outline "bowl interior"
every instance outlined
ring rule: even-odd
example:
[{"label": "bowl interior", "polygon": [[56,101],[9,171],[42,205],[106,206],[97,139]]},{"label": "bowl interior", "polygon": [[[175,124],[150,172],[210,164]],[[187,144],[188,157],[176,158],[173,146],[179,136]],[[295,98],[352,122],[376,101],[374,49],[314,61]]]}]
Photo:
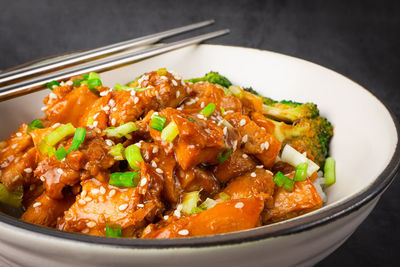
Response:
[{"label": "bowl interior", "polygon": [[[103,83],[108,86],[112,86],[117,82],[122,84],[130,81],[143,73],[163,67],[181,74],[185,78],[201,76],[210,70],[217,71],[226,76],[235,84],[246,87],[250,86],[262,94],[277,99],[287,99],[303,102],[312,102],[317,104],[322,115],[328,118],[334,124],[334,137],[331,144],[330,153],[336,159],[337,169],[337,183],[327,189],[328,202],[322,209],[328,209],[331,205],[336,205],[365,190],[385,168],[394,154],[398,140],[395,125],[390,114],[383,104],[370,93],[357,84],[341,75],[322,67],[306,61],[270,52],[244,48],[212,45],[202,45],[189,47],[138,62],[134,64],[110,71],[101,74]],[[39,92],[0,103],[0,139],[4,139],[17,128],[20,123],[44,116],[39,107],[43,106],[42,100],[50,91],[45,90]]]}]

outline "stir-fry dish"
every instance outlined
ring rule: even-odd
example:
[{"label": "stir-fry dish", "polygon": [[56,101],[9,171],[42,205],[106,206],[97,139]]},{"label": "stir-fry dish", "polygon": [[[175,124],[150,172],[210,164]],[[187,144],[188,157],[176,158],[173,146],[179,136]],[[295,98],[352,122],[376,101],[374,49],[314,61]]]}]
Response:
[{"label": "stir-fry dish", "polygon": [[113,89],[103,86],[98,73],[85,74],[60,83],[54,81],[47,84],[51,92],[44,100],[44,117],[23,124],[7,139],[0,143],[0,202],[18,208],[23,212],[20,220],[64,231],[100,236],[138,238],[179,238],[221,234],[248,229],[289,219],[320,208],[326,198],[323,189],[335,182],[335,161],[328,156],[329,143],[334,131],[330,122],[321,116],[315,104],[273,100],[258,94],[255,90],[232,85],[228,79],[216,72],[211,72],[200,78],[185,80],[178,74],[164,68],[144,74],[127,85],[116,84]]}]

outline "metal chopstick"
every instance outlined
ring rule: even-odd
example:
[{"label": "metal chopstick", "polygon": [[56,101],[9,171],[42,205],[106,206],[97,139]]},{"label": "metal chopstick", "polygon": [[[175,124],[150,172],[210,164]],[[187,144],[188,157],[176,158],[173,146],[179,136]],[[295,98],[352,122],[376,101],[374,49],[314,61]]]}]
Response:
[{"label": "metal chopstick", "polygon": [[26,67],[4,73],[0,73],[0,84],[3,83],[48,71],[94,58],[114,53],[123,50],[144,45],[156,43],[162,39],[182,33],[200,28],[214,23],[213,19],[204,21],[173,29],[149,35],[125,41],[101,47],[82,52],[64,57],[54,59],[50,61]]},{"label": "metal chopstick", "polygon": [[75,76],[90,72],[109,70],[122,65],[153,56],[194,44],[226,34],[230,33],[229,29],[225,29],[213,32],[174,42],[154,47],[139,51],[135,51],[127,53],[114,55],[91,62],[86,63],[75,66],[59,71],[50,73],[17,83],[2,87],[0,87],[0,101],[42,89],[46,83],[55,80],[60,81]]}]

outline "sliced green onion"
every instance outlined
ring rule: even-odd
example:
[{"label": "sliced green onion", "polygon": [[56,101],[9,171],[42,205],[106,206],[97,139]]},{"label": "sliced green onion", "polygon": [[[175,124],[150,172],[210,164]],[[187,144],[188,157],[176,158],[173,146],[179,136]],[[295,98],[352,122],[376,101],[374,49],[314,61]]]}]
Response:
[{"label": "sliced green onion", "polygon": [[167,118],[163,117],[159,115],[153,115],[151,119],[150,126],[152,128],[156,130],[161,131],[163,130],[165,122],[166,122]]},{"label": "sliced green onion", "polygon": [[86,129],[84,128],[76,128],[71,147],[69,148],[68,153],[72,151],[74,151],[78,150],[79,146],[83,143],[86,135]]},{"label": "sliced green onion", "polygon": [[228,159],[232,152],[232,149],[226,149],[222,150],[220,153],[219,151],[218,158],[219,162],[222,163]]},{"label": "sliced green onion", "polygon": [[53,86],[60,86],[60,83],[59,82],[54,80],[55,81],[53,81],[46,83],[46,87],[47,87],[51,90],[53,90]]},{"label": "sliced green onion", "polygon": [[307,171],[308,165],[305,161],[304,163],[301,163],[296,166],[296,169],[293,181],[303,181],[305,180],[307,176]]},{"label": "sliced green onion", "polygon": [[138,172],[114,172],[116,173],[112,173],[110,177],[109,184],[112,185],[122,187],[137,187],[137,184],[138,186],[140,176]]},{"label": "sliced green onion", "polygon": [[205,210],[199,207],[194,207],[191,212],[191,214],[196,214],[196,213],[204,211]]},{"label": "sliced green onion", "polygon": [[89,81],[91,79],[100,79],[100,75],[99,74],[94,72],[90,72],[88,76]]},{"label": "sliced green onion", "polygon": [[135,89],[133,90],[138,92],[146,90],[147,88],[142,87],[133,88]]},{"label": "sliced green onion", "polygon": [[54,154],[56,157],[58,161],[60,161],[66,157],[68,153],[64,147],[61,147],[55,151]]},{"label": "sliced green onion", "polygon": [[290,164],[291,165],[295,167],[299,164],[306,162],[307,162],[308,166],[307,171],[307,176],[310,177],[314,172],[318,171],[319,167],[317,164],[309,159],[303,154],[299,152],[288,144],[286,144],[282,151],[281,156],[281,160]]},{"label": "sliced green onion", "polygon": [[221,199],[223,201],[227,201],[231,199],[230,195],[224,192],[220,192],[218,195],[218,199]]},{"label": "sliced green onion", "polygon": [[121,90],[126,90],[130,88],[129,86],[122,85],[118,83],[116,83],[114,87],[114,88],[116,91]]},{"label": "sliced green onion", "polygon": [[22,186],[13,191],[9,191],[4,185],[0,183],[0,202],[4,203],[6,204],[17,208],[21,206],[21,204],[23,197],[23,190]]},{"label": "sliced green onion", "polygon": [[229,87],[229,89],[232,93],[235,96],[239,98],[241,98],[243,96],[243,92],[242,91],[238,86],[233,86],[233,85]]},{"label": "sliced green onion", "polygon": [[141,155],[140,149],[138,146],[134,145],[129,145],[125,150],[125,157],[128,162],[129,165],[132,169],[137,170],[139,169],[139,164],[138,166],[137,162],[142,162],[144,161]]},{"label": "sliced green onion", "polygon": [[191,215],[195,211],[197,211],[193,209],[197,207],[197,204],[200,200],[199,191],[194,191],[192,192],[186,193],[183,195],[182,206],[182,212],[186,214],[187,215]]},{"label": "sliced green onion", "polygon": [[125,149],[122,143],[118,143],[118,144],[111,147],[109,152],[110,156],[111,154],[115,160],[124,160],[124,153]]},{"label": "sliced green onion", "polygon": [[279,170],[275,175],[273,180],[276,185],[280,187],[281,187],[287,191],[292,192],[294,189],[294,181],[291,179],[282,174]]},{"label": "sliced green onion", "polygon": [[43,124],[42,123],[39,119],[37,119],[33,120],[28,126],[27,129],[27,133],[31,131],[32,130],[36,129],[40,129],[44,128]]},{"label": "sliced green onion", "polygon": [[161,68],[157,70],[157,74],[160,76],[166,75],[167,73],[167,69],[165,68]]},{"label": "sliced green onion", "polygon": [[199,205],[199,208],[203,210],[207,210],[213,208],[217,203],[218,202],[210,198],[207,198],[204,202]]},{"label": "sliced green onion", "polygon": [[92,79],[87,80],[87,84],[90,90],[91,89],[96,89],[96,87],[98,87],[102,86],[102,83],[100,79],[96,78]]},{"label": "sliced green onion", "polygon": [[89,74],[85,74],[81,75],[83,78],[84,80],[85,78],[85,80],[89,78]]},{"label": "sliced green onion", "polygon": [[195,121],[193,118],[189,117],[188,120],[192,122],[196,122]]},{"label": "sliced green onion", "polygon": [[47,144],[51,145],[49,146],[53,146],[55,145],[63,139],[68,136],[73,134],[75,131],[75,127],[70,123],[69,123],[59,127],[44,138]]},{"label": "sliced green onion", "polygon": [[73,80],[73,86],[76,87],[80,85],[82,81],[86,80],[84,79],[77,78]]},{"label": "sliced green onion", "polygon": [[220,109],[223,116],[225,113],[225,109],[222,107],[220,107]]},{"label": "sliced green onion", "polygon": [[324,169],[325,185],[328,186],[329,186],[335,183],[336,181],[335,161],[332,157],[327,157],[325,161]]},{"label": "sliced green onion", "polygon": [[214,111],[216,107],[214,103],[209,103],[200,113],[207,117],[211,115]]},{"label": "sliced green onion", "polygon": [[134,122],[129,122],[117,127],[109,127],[106,129],[104,131],[108,137],[112,137],[121,138],[132,132],[137,130],[138,128]]},{"label": "sliced green onion", "polygon": [[172,121],[162,130],[161,135],[161,139],[165,142],[171,143],[178,135],[179,133],[178,127],[174,121]]},{"label": "sliced green onion", "polygon": [[110,224],[106,224],[106,237],[121,237],[122,233],[121,232],[121,225],[113,223],[108,223]]}]

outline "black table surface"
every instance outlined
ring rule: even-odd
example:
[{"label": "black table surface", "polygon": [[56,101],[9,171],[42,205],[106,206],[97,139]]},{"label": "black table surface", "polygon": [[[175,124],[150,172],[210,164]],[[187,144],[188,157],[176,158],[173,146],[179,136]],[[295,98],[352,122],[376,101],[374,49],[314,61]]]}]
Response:
[{"label": "black table surface", "polygon": [[[368,89],[380,99],[396,114],[400,114],[400,6],[398,1],[236,1],[232,0],[220,1],[89,1],[57,1],[53,0],[39,1],[15,1],[1,0],[0,5],[0,69],[5,69],[32,60],[70,51],[96,47],[211,18],[216,19],[216,24],[208,29],[231,28],[231,34],[208,42],[214,43],[265,49],[297,57],[314,62],[343,74]],[[396,178],[371,214],[339,249],[318,264],[319,266],[396,266],[399,258],[400,238],[400,179]]]}]

